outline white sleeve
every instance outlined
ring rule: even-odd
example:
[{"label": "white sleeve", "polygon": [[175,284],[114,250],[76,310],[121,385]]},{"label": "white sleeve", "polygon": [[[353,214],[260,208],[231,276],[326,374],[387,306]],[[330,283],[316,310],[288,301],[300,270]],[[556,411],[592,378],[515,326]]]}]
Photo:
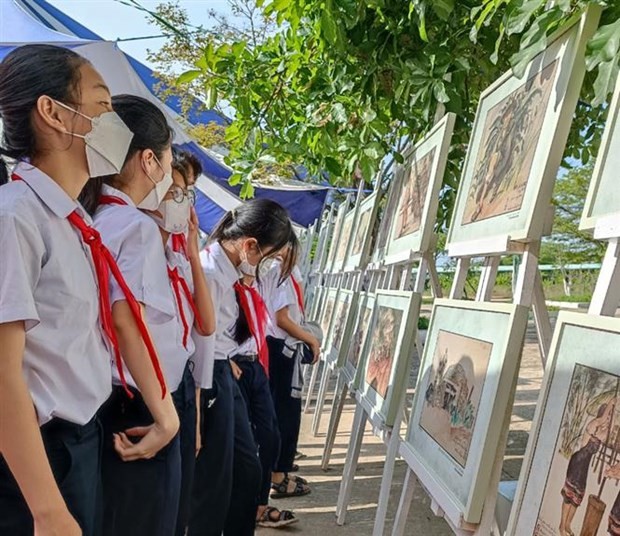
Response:
[{"label": "white sleeve", "polygon": [[19,221],[16,216],[12,214],[0,213],[0,324],[17,321],[24,321],[26,330],[32,329],[40,322],[35,300],[34,293],[41,271],[45,256],[45,247],[35,226],[30,223]]},{"label": "white sleeve", "polygon": [[274,313],[284,308],[297,304],[297,298],[289,278],[279,286],[275,287],[273,299],[273,305]]}]

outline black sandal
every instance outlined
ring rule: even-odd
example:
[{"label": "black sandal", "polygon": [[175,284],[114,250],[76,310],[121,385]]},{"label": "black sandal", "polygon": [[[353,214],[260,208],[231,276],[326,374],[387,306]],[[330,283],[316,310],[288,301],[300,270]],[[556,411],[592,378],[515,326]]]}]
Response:
[{"label": "black sandal", "polygon": [[290,470],[291,473],[299,472],[299,465],[297,464],[292,464],[292,466]]},{"label": "black sandal", "polygon": [[[293,512],[288,510],[279,510],[275,507],[267,506],[256,523],[259,526],[267,528],[273,528],[275,529],[285,527],[298,522],[298,518],[296,518]],[[276,514],[275,520],[272,514]]]},{"label": "black sandal", "polygon": [[[309,494],[311,491],[307,484],[305,484],[297,479],[291,479],[287,476],[285,476],[281,483],[273,483],[272,481],[271,488],[272,488],[271,497],[275,499],[303,496]],[[295,486],[292,492],[288,491],[290,482],[294,482]]]}]

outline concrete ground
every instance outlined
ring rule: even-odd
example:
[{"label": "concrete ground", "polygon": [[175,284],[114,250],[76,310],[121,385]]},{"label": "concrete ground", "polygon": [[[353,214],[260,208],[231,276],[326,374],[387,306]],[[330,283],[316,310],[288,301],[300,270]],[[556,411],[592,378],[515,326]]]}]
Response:
[{"label": "concrete ground", "polygon": [[[301,521],[285,530],[257,529],[257,536],[274,536],[278,534],[300,534],[322,536],[355,536],[372,534],[386,447],[367,428],[352,494],[346,525],[339,527],[335,521],[335,509],[353,420],[354,404],[352,400],[348,400],[343,413],[329,471],[325,472],[320,468],[331,399],[327,400],[318,436],[314,437],[311,432],[311,424],[314,408],[303,417],[299,448],[307,457],[299,461],[300,475],[308,479],[312,488],[312,493],[304,497],[274,501],[276,507],[294,510]],[[504,459],[503,480],[518,480],[522,461],[542,379],[542,366],[533,322],[530,320],[522,361],[508,444]],[[423,489],[417,486],[407,523],[407,534],[430,536],[449,536],[453,534],[444,520],[434,516],[430,508],[430,501]],[[390,534],[403,483],[406,465],[402,460],[397,460],[385,534]],[[329,396],[333,393],[333,380]]]}]

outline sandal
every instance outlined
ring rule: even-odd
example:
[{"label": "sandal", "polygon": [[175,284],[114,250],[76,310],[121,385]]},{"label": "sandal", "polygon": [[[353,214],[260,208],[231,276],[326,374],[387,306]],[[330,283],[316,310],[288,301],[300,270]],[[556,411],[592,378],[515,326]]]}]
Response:
[{"label": "sandal", "polygon": [[307,457],[307,455],[302,452],[298,451],[296,451],[294,459],[297,460],[303,459]]},{"label": "sandal", "polygon": [[296,482],[306,485],[310,484],[309,483],[305,478],[295,475],[291,475],[288,473],[286,473],[286,476],[290,479]]},{"label": "sandal", "polygon": [[[308,485],[295,478],[291,479],[287,476],[285,476],[281,483],[273,483],[272,481],[271,488],[272,488],[271,497],[275,499],[304,496],[310,493],[311,491]],[[289,484],[294,482],[294,487],[292,491],[289,491]]]},{"label": "sandal", "polygon": [[281,528],[298,522],[298,518],[296,518],[293,512],[288,510],[279,510],[275,507],[267,506],[256,523],[259,527],[274,528]]},{"label": "sandal", "polygon": [[299,465],[297,464],[292,464],[290,471],[292,473],[300,472],[299,471]]}]

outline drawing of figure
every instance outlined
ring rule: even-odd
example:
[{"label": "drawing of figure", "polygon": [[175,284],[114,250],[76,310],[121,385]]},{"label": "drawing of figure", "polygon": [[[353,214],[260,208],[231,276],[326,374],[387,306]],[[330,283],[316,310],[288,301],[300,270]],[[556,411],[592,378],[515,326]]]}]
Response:
[{"label": "drawing of figure", "polygon": [[570,527],[574,517],[584,498],[587,482],[589,468],[593,457],[597,452],[602,444],[607,440],[610,427],[612,423],[615,406],[615,402],[609,402],[600,406],[596,416],[590,421],[586,427],[581,446],[570,458],[564,486],[561,492],[563,499],[561,520],[559,530],[561,536],[576,536]]}]

